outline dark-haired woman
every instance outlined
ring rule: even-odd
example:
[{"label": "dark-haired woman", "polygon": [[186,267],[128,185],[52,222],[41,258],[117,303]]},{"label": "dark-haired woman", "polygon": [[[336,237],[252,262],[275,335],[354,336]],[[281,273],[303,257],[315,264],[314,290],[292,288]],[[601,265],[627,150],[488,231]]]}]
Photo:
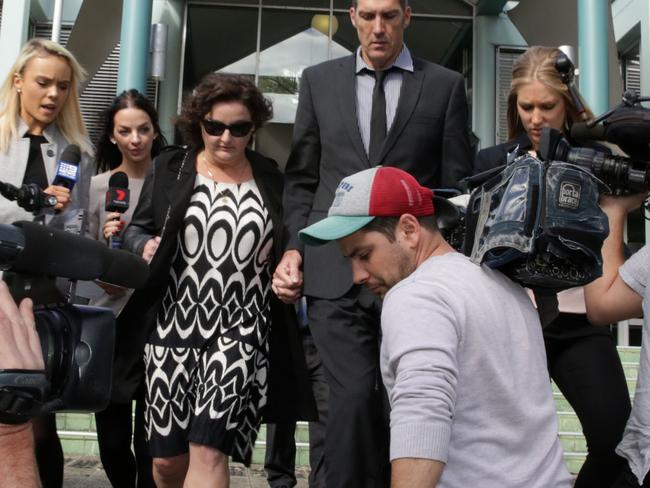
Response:
[{"label": "dark-haired woman", "polygon": [[[203,78],[184,104],[178,125],[191,149],[163,152],[154,162],[153,173],[147,179],[131,224],[125,232],[125,246],[150,261],[149,287],[135,293],[121,317],[138,316],[145,326],[146,424],[150,450],[154,459],[154,478],[158,487],[200,486],[225,487],[229,484],[228,457],[249,464],[263,411],[275,407],[285,415],[267,417],[277,421],[300,418],[303,413],[297,405],[305,404],[313,411],[294,309],[279,302],[271,293],[271,272],[279,255],[282,235],[281,216],[282,175],[273,161],[248,148],[255,130],[271,117],[271,105],[249,79],[232,75],[210,74]],[[305,395],[304,402],[296,402],[297,391]],[[290,389],[300,380],[300,390]]]},{"label": "dark-haired woman", "polygon": [[[631,408],[626,380],[613,336],[607,328],[593,326],[587,319],[583,287],[566,290],[558,294],[559,316],[543,328],[549,373],[573,408],[579,418],[587,443],[588,454],[575,482],[575,488],[609,488],[625,466],[624,460],[614,452],[621,438]],[[475,173],[505,164],[507,153],[517,150],[522,154],[528,152],[536,154],[543,128],[550,127],[568,133],[572,123],[580,120],[578,112],[555,66],[555,61],[560,52],[557,48],[532,46],[513,64],[511,90],[508,99],[508,122],[510,142],[482,150],[477,155]]]},{"label": "dark-haired woman", "polygon": [[[104,114],[104,126],[97,145],[96,167],[99,173],[92,178],[90,186],[90,208],[89,233],[91,237],[108,242],[111,237],[119,237],[125,225],[129,222],[143,186],[145,176],[150,171],[152,158],[159,154],[165,142],[160,130],[156,110],[148,99],[136,90],[128,90],[117,96]],[[151,470],[151,459],[146,448],[144,428],[144,391],[144,385],[137,391],[134,444],[135,458],[131,449],[132,433],[132,403],[128,401],[112,401],[106,409],[95,414],[100,457],[106,473],[112,485],[118,487],[136,487],[141,488],[154,486]],[[105,211],[105,197],[111,176],[117,172],[124,172],[128,178],[131,206],[123,213]],[[117,317],[131,295],[131,290],[100,283],[104,290],[103,294],[90,303],[96,306],[110,307]],[[116,346],[116,358],[120,360],[121,349],[119,342]]]}]

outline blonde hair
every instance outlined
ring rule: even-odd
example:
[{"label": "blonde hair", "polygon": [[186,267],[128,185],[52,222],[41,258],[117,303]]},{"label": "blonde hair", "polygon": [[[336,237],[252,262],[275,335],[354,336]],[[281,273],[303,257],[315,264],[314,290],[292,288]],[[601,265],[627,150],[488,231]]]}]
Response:
[{"label": "blonde hair", "polygon": [[[566,114],[565,126],[568,130],[573,123],[582,120],[571,98],[568,88],[562,81],[559,73],[555,67],[556,58],[562,52],[556,48],[540,46],[532,46],[516,59],[512,69],[512,81],[507,103],[507,116],[509,139],[513,139],[519,135],[526,132],[518,113],[517,106],[518,91],[521,87],[534,81],[539,81],[555,92],[561,95],[565,102]],[[589,118],[593,117],[591,110],[587,107],[585,102],[581,99]]]},{"label": "blonde hair", "polygon": [[71,70],[70,91],[56,119],[56,123],[60,132],[68,142],[78,145],[84,153],[92,155],[93,151],[81,114],[79,102],[79,84],[86,79],[86,72],[67,49],[52,41],[35,38],[28,41],[22,48],[17,59],[13,65],[0,89],[0,152],[7,152],[12,139],[18,137],[17,119],[20,113],[20,97],[14,87],[14,78],[16,74],[22,75],[29,61],[35,57],[58,56],[66,60]]}]

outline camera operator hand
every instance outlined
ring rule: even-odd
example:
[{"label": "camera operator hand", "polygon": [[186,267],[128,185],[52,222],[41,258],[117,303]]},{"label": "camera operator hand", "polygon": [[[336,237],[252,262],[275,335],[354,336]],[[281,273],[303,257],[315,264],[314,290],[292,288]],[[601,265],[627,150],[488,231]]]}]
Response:
[{"label": "camera operator hand", "polygon": [[44,368],[43,356],[39,338],[36,331],[32,300],[27,297],[17,306],[9,291],[5,281],[0,281],[0,369],[15,369],[40,370]]},{"label": "camera operator hand", "polygon": [[586,311],[590,322],[595,325],[605,325],[622,320],[641,316],[642,310],[642,297],[626,284],[619,274],[619,269],[625,261],[624,242],[625,223],[627,214],[641,205],[647,196],[645,193],[623,196],[602,195],[600,199],[600,206],[607,215],[609,222],[609,234],[602,247],[603,269],[602,276],[584,287]]},{"label": "camera operator hand", "polygon": [[59,211],[65,211],[68,206],[71,202],[70,191],[69,189],[63,186],[55,185],[50,185],[44,190],[43,190],[46,194],[54,196],[57,198],[57,204],[53,208]]},{"label": "camera operator hand", "polygon": [[610,220],[614,217],[619,217],[621,213],[624,216],[630,212],[640,207],[646,199],[648,195],[644,193],[640,193],[624,196],[602,195],[599,200],[599,204],[602,209],[608,216]]},{"label": "camera operator hand", "polygon": [[[39,340],[35,327],[35,322],[32,303],[30,299],[24,299],[18,307],[10,294],[7,286],[4,281],[0,281],[0,369],[29,369],[38,370],[44,368],[43,357]],[[0,424],[0,478],[4,487],[39,487],[40,483],[34,455],[34,446],[31,422],[17,425]]]}]

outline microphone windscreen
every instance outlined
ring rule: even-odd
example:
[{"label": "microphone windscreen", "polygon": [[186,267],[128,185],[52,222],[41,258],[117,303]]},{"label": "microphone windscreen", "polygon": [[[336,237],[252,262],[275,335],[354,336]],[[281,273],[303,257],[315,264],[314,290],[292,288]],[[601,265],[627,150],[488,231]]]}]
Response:
[{"label": "microphone windscreen", "polygon": [[128,176],[124,171],[119,171],[114,173],[110,176],[108,186],[112,188],[129,188],[129,183]]},{"label": "microphone windscreen", "polygon": [[105,199],[105,208],[106,212],[116,212],[123,213],[128,210],[130,202],[130,193],[128,187],[129,183],[127,173],[120,171],[110,175],[108,187]]},{"label": "microphone windscreen", "polygon": [[144,259],[127,251],[110,249],[99,241],[28,221],[19,221],[10,226],[0,226],[0,245],[8,248],[5,254],[5,266],[14,271],[62,277],[77,280],[93,280],[98,279],[108,283],[129,288],[141,288],[146,282],[149,275],[149,267]]},{"label": "microphone windscreen", "polygon": [[80,162],[81,158],[81,151],[79,146],[75,144],[69,144],[64,150],[61,155],[60,160],[68,163],[74,165],[78,166]]},{"label": "microphone windscreen", "polygon": [[10,269],[14,271],[43,274],[68,278],[76,280],[92,280],[102,275],[110,264],[107,247],[99,241],[28,221],[19,221],[12,224],[23,231],[24,237],[24,248],[11,264]]},{"label": "microphone windscreen", "polygon": [[605,126],[598,124],[593,127],[589,127],[586,123],[574,123],[571,128],[570,134],[572,139],[581,140],[605,140]]},{"label": "microphone windscreen", "polygon": [[108,253],[109,255],[108,265],[105,271],[97,279],[112,284],[129,288],[140,288],[144,286],[149,276],[149,267],[146,261],[139,256],[124,250],[116,249],[109,249]]},{"label": "microphone windscreen", "polygon": [[56,174],[52,184],[57,185],[64,186],[71,190],[74,186],[78,178],[79,172],[79,165],[81,158],[81,152],[80,147],[74,144],[69,144],[62,153],[56,167]]}]

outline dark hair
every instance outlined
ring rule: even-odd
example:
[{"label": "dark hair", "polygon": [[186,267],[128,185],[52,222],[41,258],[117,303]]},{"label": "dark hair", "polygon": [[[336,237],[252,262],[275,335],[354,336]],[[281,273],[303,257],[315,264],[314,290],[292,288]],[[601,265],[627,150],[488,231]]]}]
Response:
[{"label": "dark hair", "polygon": [[[362,230],[368,232],[372,231],[381,233],[392,243],[396,241],[395,233],[400,217],[376,217],[362,228]],[[435,216],[431,215],[432,216],[426,216],[416,217],[422,227],[431,232],[437,231],[438,228]]]},{"label": "dark hair", "polygon": [[111,170],[117,167],[121,164],[123,157],[117,146],[110,141],[114,129],[114,119],[116,114],[121,110],[128,108],[136,108],[145,112],[149,117],[155,131],[158,135],[153,141],[151,152],[152,158],[158,155],[167,142],[160,129],[157,112],[155,108],[145,95],[134,89],[124,91],[113,99],[112,103],[105,111],[103,115],[104,120],[102,133],[101,133],[97,143],[96,162],[97,173]]},{"label": "dark hair", "polygon": [[[400,0],[400,3],[402,10],[405,10],[408,4],[408,0]],[[351,6],[355,8],[357,7],[357,0],[351,0]]]},{"label": "dark hair", "polygon": [[260,91],[248,77],[238,75],[218,73],[210,73],[202,78],[199,83],[185,100],[183,104],[182,110],[177,122],[177,126],[183,138],[184,142],[193,147],[198,148],[203,146],[200,123],[203,118],[210,112],[216,103],[237,101],[242,103],[250,112],[254,128],[258,129],[263,123],[271,119],[273,114],[271,102],[264,97]]}]

